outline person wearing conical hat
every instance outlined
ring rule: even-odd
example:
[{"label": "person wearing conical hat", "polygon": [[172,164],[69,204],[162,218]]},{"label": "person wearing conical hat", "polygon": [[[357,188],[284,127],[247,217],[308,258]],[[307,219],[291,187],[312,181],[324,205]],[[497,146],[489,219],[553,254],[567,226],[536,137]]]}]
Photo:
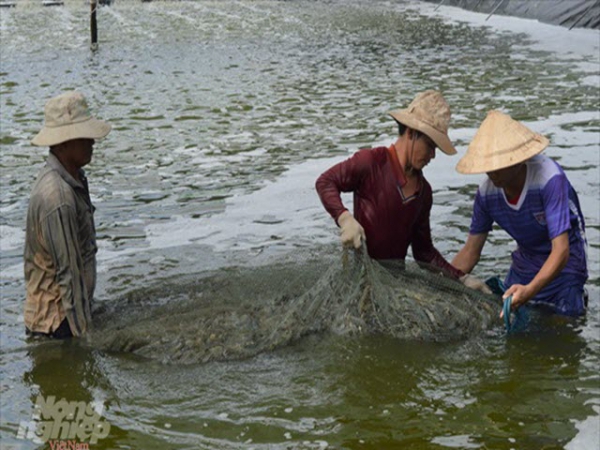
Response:
[{"label": "person wearing conical hat", "polygon": [[[369,255],[375,259],[405,259],[410,245],[417,261],[432,265],[453,278],[460,279],[468,286],[489,292],[485,284],[471,275],[466,275],[447,262],[435,248],[432,242],[430,227],[430,213],[432,206],[432,190],[422,171],[435,156],[437,147],[446,155],[455,155],[456,151],[448,136],[448,128],[451,114],[449,106],[440,92],[428,90],[417,95],[406,109],[395,110],[389,113],[399,126],[399,137],[391,146],[360,150],[347,160],[335,165],[322,174],[316,181],[316,189],[325,208],[340,227],[342,244],[360,248],[362,241],[366,241]],[[341,199],[341,192],[354,192],[354,215],[345,207]]]},{"label": "person wearing conical hat", "polygon": [[46,103],[44,128],[32,139],[32,145],[49,147],[49,154],[45,165],[39,173],[32,189],[28,209],[25,240],[24,265],[26,292],[24,319],[27,334],[62,338],[82,335],[91,327],[91,307],[96,279],[96,239],[93,215],[95,209],[91,202],[85,173],[81,168],[91,161],[95,140],[106,136],[112,127],[107,123],[94,118],[89,113],[87,102],[80,92],[71,91],[52,98]]},{"label": "person wearing conical hat", "polygon": [[541,153],[549,144],[548,139],[501,112],[492,110],[483,121],[465,155],[457,164],[456,171],[466,174],[486,173],[487,177],[480,185],[475,198],[469,236],[464,246],[453,260],[453,264],[468,274],[477,263],[493,223],[498,223],[516,242],[518,247],[512,254],[512,264],[506,277],[504,298],[512,297],[512,308],[515,309],[526,303],[543,306],[558,314],[576,316],[585,314],[586,304],[585,283],[587,279],[585,224],[577,195],[559,164]]}]

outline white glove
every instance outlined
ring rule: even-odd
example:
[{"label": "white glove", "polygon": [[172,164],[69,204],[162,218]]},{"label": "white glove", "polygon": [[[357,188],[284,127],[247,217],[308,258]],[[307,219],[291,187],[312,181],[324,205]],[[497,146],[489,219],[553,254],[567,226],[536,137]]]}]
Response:
[{"label": "white glove", "polygon": [[467,274],[459,278],[460,282],[466,287],[479,291],[486,294],[492,294],[491,290],[484,282],[472,275]]},{"label": "white glove", "polygon": [[361,240],[366,240],[365,232],[363,228],[359,223],[352,215],[349,211],[346,211],[339,216],[337,221],[341,229],[340,231],[342,244],[345,246],[352,246],[356,249],[360,248],[361,244]]}]

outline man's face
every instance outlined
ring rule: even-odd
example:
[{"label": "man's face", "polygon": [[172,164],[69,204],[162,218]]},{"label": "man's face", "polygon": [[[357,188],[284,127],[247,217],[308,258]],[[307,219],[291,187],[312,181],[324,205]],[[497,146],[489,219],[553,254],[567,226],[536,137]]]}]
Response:
[{"label": "man's face", "polygon": [[436,144],[427,136],[422,134],[415,140],[413,149],[412,164],[414,168],[418,170],[422,170],[431,160],[435,158]]},{"label": "man's face", "polygon": [[81,138],[69,141],[64,143],[66,156],[78,167],[82,167],[90,163],[92,158],[93,148],[95,141],[94,139]]},{"label": "man's face", "polygon": [[495,186],[499,188],[505,188],[511,184],[515,179],[519,171],[521,164],[490,172],[487,172],[487,175]]}]

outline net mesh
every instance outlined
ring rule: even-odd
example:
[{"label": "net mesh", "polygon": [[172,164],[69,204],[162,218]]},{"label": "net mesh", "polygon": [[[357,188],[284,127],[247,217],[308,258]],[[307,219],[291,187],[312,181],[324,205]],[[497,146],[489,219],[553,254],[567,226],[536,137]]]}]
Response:
[{"label": "net mesh", "polygon": [[204,274],[191,280],[179,280],[173,284],[163,284],[153,289],[139,290],[113,302],[105,302],[95,313],[95,329],[88,340],[91,345],[106,351],[131,352],[168,363],[192,363],[245,358],[289,344],[309,334],[324,332],[343,334],[387,334],[400,339],[438,341],[463,339],[489,328],[496,319],[501,307],[497,297],[476,292],[423,266],[408,262],[379,262],[368,258],[364,245],[362,250],[325,257],[312,255],[285,260],[258,267],[235,267]]}]

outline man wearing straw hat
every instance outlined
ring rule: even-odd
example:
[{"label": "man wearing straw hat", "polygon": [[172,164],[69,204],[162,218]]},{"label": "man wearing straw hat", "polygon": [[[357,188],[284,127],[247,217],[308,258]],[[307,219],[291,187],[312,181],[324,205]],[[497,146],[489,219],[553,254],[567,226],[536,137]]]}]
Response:
[{"label": "man wearing straw hat", "polygon": [[112,127],[107,123],[91,117],[84,96],[78,92],[68,92],[48,100],[45,109],[45,125],[32,141],[33,145],[50,148],[46,165],[42,168],[32,189],[27,218],[24,264],[27,295],[25,303],[24,319],[28,334],[62,338],[82,335],[89,329],[91,321],[91,306],[96,280],[96,264],[95,255],[97,251],[93,216],[94,208],[91,202],[85,173],[81,168],[91,161],[95,140],[106,136]]},{"label": "man wearing straw hat", "polygon": [[[471,275],[466,275],[448,263],[433,246],[430,229],[430,213],[432,206],[432,188],[423,175],[423,168],[435,157],[436,147],[449,156],[457,153],[447,134],[451,113],[448,105],[440,92],[428,90],[417,95],[408,108],[389,112],[399,127],[399,136],[392,146],[360,150],[347,160],[332,167],[321,175],[316,182],[316,189],[325,208],[341,228],[342,244],[359,248],[362,240],[366,241],[369,254],[374,259],[405,259],[409,245],[411,246],[415,260],[432,265],[447,275],[460,280],[468,287],[490,292],[485,284]],[[341,202],[341,192],[354,192],[354,216]]]},{"label": "man wearing straw hat", "polygon": [[575,316],[585,314],[585,284],[587,277],[585,226],[577,195],[560,166],[550,158],[540,154],[548,146],[549,140],[499,111],[490,111],[481,125],[463,158],[457,163],[457,171],[466,174],[487,173],[487,179],[482,182],[476,194],[469,236],[464,246],[453,260],[455,266],[468,273],[477,264],[487,237],[494,221],[516,240],[518,246],[512,255],[512,265],[504,281],[507,288],[503,298],[512,297],[511,305],[513,310],[526,303],[544,306],[559,314]]}]

